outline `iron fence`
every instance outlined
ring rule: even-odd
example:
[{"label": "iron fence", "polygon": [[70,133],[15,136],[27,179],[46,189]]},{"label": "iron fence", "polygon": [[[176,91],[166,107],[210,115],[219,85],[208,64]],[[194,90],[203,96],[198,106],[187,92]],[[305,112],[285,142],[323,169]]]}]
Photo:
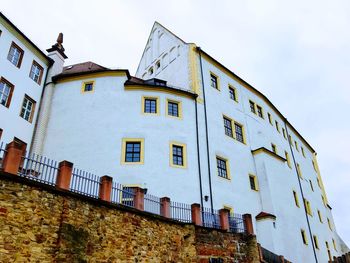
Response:
[{"label": "iron fence", "polygon": [[281,261],[281,260],[278,255],[277,255],[270,251],[262,247],[261,246],[262,257],[263,255],[263,260],[267,262],[268,263],[280,263]]},{"label": "iron fence", "polygon": [[58,162],[55,161],[46,157],[35,154],[28,154],[23,155],[22,159],[21,164],[19,168],[18,175],[36,181],[46,184],[51,185],[55,185],[57,176],[59,170],[58,166]]},{"label": "iron fence", "polygon": [[111,202],[114,203],[125,205],[125,206],[134,207],[134,202],[135,192],[133,187],[128,186],[124,186],[115,182],[113,182],[112,187],[112,193]]},{"label": "iron fence", "polygon": [[171,217],[173,219],[182,222],[187,223],[191,223],[192,221],[191,209],[191,205],[183,203],[175,202],[171,201],[170,203]]},{"label": "iron fence", "polygon": [[202,218],[203,226],[206,227],[218,229],[221,229],[220,218],[218,211],[214,209],[203,207],[201,213],[202,214]]},{"label": "iron fence", "polygon": [[229,217],[229,231],[233,233],[244,233],[245,231],[245,226],[243,218],[244,217],[240,214],[230,214]]},{"label": "iron fence", "polygon": [[79,169],[73,168],[72,176],[71,179],[70,190],[77,193],[88,196],[96,198],[98,198],[99,194],[100,181],[100,177],[91,173],[84,171]]},{"label": "iron fence", "polygon": [[144,210],[151,213],[155,214],[160,215],[161,207],[162,205],[160,201],[160,198],[149,194],[145,194],[144,197]]},{"label": "iron fence", "polygon": [[0,142],[0,168],[2,168],[3,159],[6,151],[6,143],[2,142]]}]

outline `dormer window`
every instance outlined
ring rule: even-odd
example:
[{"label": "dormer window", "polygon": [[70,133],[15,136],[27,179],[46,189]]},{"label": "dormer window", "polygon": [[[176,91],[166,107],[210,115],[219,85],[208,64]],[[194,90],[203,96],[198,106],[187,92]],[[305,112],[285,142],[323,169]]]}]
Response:
[{"label": "dormer window", "polygon": [[161,66],[161,65],[160,61],[157,61],[156,64],[156,70],[159,70]]},{"label": "dormer window", "polygon": [[150,67],[148,71],[149,75],[153,75],[154,71],[153,72],[153,67]]},{"label": "dormer window", "polygon": [[29,77],[33,80],[40,85],[43,73],[43,67],[42,67],[35,61],[33,61],[33,62],[30,73]]},{"label": "dormer window", "polygon": [[13,42],[12,42],[8,55],[8,57],[7,57],[10,62],[17,67],[20,68],[23,57],[24,52],[18,45]]}]

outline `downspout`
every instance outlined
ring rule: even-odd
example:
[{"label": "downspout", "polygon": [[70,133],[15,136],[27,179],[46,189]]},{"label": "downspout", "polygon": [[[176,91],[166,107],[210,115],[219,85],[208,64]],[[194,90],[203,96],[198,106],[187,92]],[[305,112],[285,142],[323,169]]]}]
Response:
[{"label": "downspout", "polygon": [[208,171],[209,185],[210,195],[210,199],[211,209],[213,213],[213,201],[212,190],[211,175],[210,158],[209,147],[208,128],[207,113],[206,104],[205,89],[203,73],[202,61],[201,54],[201,49],[199,46],[197,49],[199,52],[200,63],[201,77],[203,93],[204,109],[205,121],[206,137],[207,155]]},{"label": "downspout", "polygon": [[39,120],[39,116],[41,111],[44,94],[46,86],[51,83],[47,83],[47,79],[48,75],[50,69],[54,63],[54,61],[53,60],[49,58],[49,65],[46,71],[43,88],[42,91],[40,99],[39,108],[38,106],[38,111],[36,119],[32,136],[31,142],[30,149],[29,153],[31,153],[33,148],[34,140],[35,135],[37,130]]},{"label": "downspout", "polygon": [[318,261],[314,244],[313,237],[309,220],[306,208],[304,199],[304,195],[300,179],[299,172],[297,168],[296,162],[293,150],[291,144],[292,143],[290,139],[288,130],[287,125],[287,119],[285,119],[284,122],[285,127],[287,136],[287,140],[290,148],[293,160],[294,166],[296,170],[298,182],[302,197],[303,201],[304,210],[308,227],[309,232],[312,246],[315,259],[315,262],[318,263]]},{"label": "downspout", "polygon": [[202,208],[203,206],[203,201],[202,184],[201,171],[200,156],[199,139],[198,119],[197,99],[198,97],[196,97],[194,102],[195,104],[195,108],[196,126],[196,137],[197,151],[198,169],[199,180],[200,192],[200,202]]}]

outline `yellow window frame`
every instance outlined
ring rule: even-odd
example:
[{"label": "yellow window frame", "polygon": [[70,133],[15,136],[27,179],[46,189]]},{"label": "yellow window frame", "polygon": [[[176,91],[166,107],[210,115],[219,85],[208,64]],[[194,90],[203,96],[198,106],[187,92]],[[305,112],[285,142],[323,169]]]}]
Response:
[{"label": "yellow window frame", "polygon": [[[177,142],[175,141],[170,141],[169,146],[169,163],[171,167],[178,168],[182,168],[186,169],[187,167],[187,145],[184,143]],[[177,165],[173,163],[173,146],[178,146],[182,147],[182,152],[183,156],[182,157],[183,161],[183,165]]]},{"label": "yellow window frame", "polygon": [[[228,158],[226,158],[221,155],[216,155],[215,162],[215,164],[217,176],[218,177],[225,180],[231,180],[230,166]],[[226,168],[227,178],[226,178],[219,176],[219,174],[217,164],[217,159],[221,159],[221,160],[225,161],[226,165]]]},{"label": "yellow window frame", "polygon": [[285,150],[285,155],[287,162],[287,166],[288,164],[289,168],[292,168],[291,163],[290,157],[288,152],[286,151]]},{"label": "yellow window frame", "polygon": [[253,174],[249,174],[248,176],[249,180],[249,186],[250,184],[250,178],[253,178],[254,182],[254,189],[252,189],[250,190],[259,191],[259,188],[257,176]]},{"label": "yellow window frame", "polygon": [[[88,81],[83,81],[81,87],[81,93],[93,93],[95,90],[95,80],[86,80]],[[92,90],[90,91],[85,91],[85,86],[88,84],[92,84]]]},{"label": "yellow window frame", "polygon": [[[209,71],[209,75],[210,79],[209,77],[210,83],[210,87],[211,87],[219,91],[221,91],[220,84],[220,80],[219,76],[211,71]],[[211,76],[212,74],[215,78],[216,76],[217,83],[216,81],[217,87],[217,88],[211,86]]]},{"label": "yellow window frame", "polygon": [[[144,164],[144,149],[145,151],[144,142],[144,138],[124,138],[122,139],[121,160],[121,164],[124,165],[140,165]],[[127,162],[125,161],[126,155],[126,144],[129,142],[139,142],[140,144],[140,161],[138,162]]]},{"label": "yellow window frame", "polygon": [[304,229],[301,229],[301,233],[303,242],[305,245],[308,245],[308,241],[306,233]]},{"label": "yellow window frame", "polygon": [[234,93],[234,97],[235,97],[234,101],[238,103],[238,95],[237,88],[236,88],[230,84],[228,84],[228,88],[230,92],[230,89],[232,89]]},{"label": "yellow window frame", "polygon": [[[178,119],[182,119],[183,118],[182,111],[182,102],[180,101],[175,100],[167,98],[166,101],[166,109],[165,107],[166,116],[172,118]],[[168,112],[168,108],[169,102],[172,103],[176,103],[178,106],[178,116],[169,115]]]},{"label": "yellow window frame", "polygon": [[293,195],[295,203],[296,206],[300,208],[300,206],[297,192],[294,190],[293,191]]},{"label": "yellow window frame", "polygon": [[[143,115],[147,115],[158,116],[160,115],[160,98],[157,96],[142,96],[141,103],[141,112]],[[145,110],[145,101],[146,99],[155,100],[156,100],[156,113],[146,113]]]}]

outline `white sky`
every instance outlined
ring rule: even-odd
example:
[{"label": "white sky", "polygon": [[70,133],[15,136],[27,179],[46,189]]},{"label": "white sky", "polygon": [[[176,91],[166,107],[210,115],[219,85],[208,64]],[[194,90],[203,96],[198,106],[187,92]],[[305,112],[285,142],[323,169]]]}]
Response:
[{"label": "white sky", "polygon": [[157,20],[187,42],[195,43],[266,95],[280,110],[317,151],[319,164],[338,232],[347,244],[350,245],[350,96],[349,78],[350,73],[350,0],[317,0],[302,1],[258,0],[254,1],[162,0],[123,0],[106,1],[76,0],[51,1],[45,0],[0,0],[0,8],[3,13],[43,50],[50,47],[55,41],[59,32],[64,32],[64,45],[68,56],[67,65],[87,61],[93,61],[107,67],[128,69],[134,74],[153,23]]}]

